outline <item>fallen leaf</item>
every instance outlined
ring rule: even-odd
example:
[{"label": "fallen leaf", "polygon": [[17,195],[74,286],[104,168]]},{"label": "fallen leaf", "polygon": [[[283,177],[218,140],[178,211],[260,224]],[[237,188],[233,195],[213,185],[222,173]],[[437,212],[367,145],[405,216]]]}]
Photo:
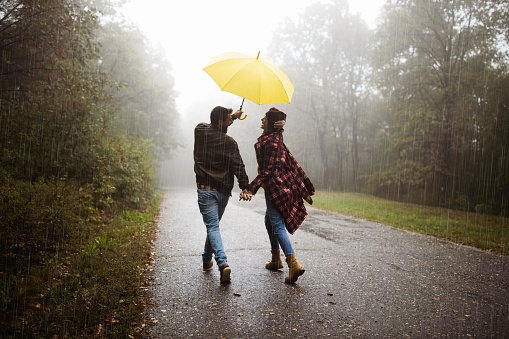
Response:
[{"label": "fallen leaf", "polygon": [[239,293],[234,293],[235,296],[241,296],[241,294]]},{"label": "fallen leaf", "polygon": [[333,296],[335,294],[331,293],[327,293],[328,296]]},{"label": "fallen leaf", "polygon": [[241,316],[239,317],[243,316],[243,314],[241,311],[239,314],[238,312],[238,316]]}]

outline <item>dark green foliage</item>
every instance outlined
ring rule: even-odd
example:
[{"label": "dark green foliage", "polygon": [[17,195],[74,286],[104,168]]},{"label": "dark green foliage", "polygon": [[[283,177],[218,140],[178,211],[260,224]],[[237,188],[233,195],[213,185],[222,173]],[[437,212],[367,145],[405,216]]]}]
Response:
[{"label": "dark green foliage", "polygon": [[2,320],[0,327],[7,329],[18,327],[17,323],[23,316],[23,309],[20,305],[27,305],[35,295],[43,293],[53,282],[51,278],[43,278],[40,274],[48,274],[52,269],[48,262],[52,258],[58,258],[59,254],[70,247],[69,240],[79,240],[85,233],[86,221],[94,218],[97,213],[92,207],[85,191],[65,178],[40,179],[35,183],[14,179],[4,171],[0,170],[3,180],[0,186],[0,237],[0,274],[3,284],[0,293],[0,313]]},{"label": "dark green foliage", "polygon": [[34,184],[15,180],[4,172],[6,184],[0,186],[2,200],[0,206],[1,223],[7,227],[0,228],[0,274],[2,281],[0,292],[0,337],[36,336],[45,337],[88,337],[98,333],[105,336],[124,337],[141,331],[141,314],[144,308],[142,289],[145,283],[143,272],[150,255],[151,226],[158,211],[159,200],[151,198],[143,208],[143,212],[132,210],[121,213],[114,219],[105,221],[93,207],[89,190],[79,189],[64,179],[41,181]]},{"label": "dark green foliage", "polygon": [[[98,334],[124,337],[133,333],[133,323],[140,315],[144,304],[138,302],[141,280],[139,267],[147,260],[150,219],[143,213],[141,219],[123,221],[115,215],[146,209],[154,200],[154,149],[169,152],[174,144],[175,117],[173,87],[167,63],[150,60],[142,64],[131,64],[138,76],[160,74],[159,81],[138,83],[139,97],[127,95],[123,86],[114,86],[116,95],[126,95],[122,100],[113,97],[110,84],[123,81],[99,66],[107,59],[97,39],[101,32],[100,13],[91,5],[100,5],[108,11],[115,9],[108,0],[73,1],[69,0],[6,0],[0,4],[0,279],[0,337],[15,336],[68,337]],[[145,118],[130,125],[142,128],[144,133],[124,128],[125,109],[136,104],[137,111],[130,115]],[[122,51],[128,56],[138,49],[145,50],[143,36],[135,47]],[[142,99],[158,103],[149,106]],[[124,28],[118,27],[117,34],[121,35]],[[111,285],[110,277],[119,283]],[[154,125],[164,129],[156,132]],[[138,115],[141,106],[144,114]],[[147,91],[154,95],[143,95]]]},{"label": "dark green foliage", "polygon": [[[346,1],[339,0],[324,4],[315,4],[307,8],[295,22],[287,21],[275,34],[272,52],[277,63],[288,74],[295,86],[295,93],[288,111],[288,127],[285,132],[287,143],[318,188],[371,193],[388,199],[458,209],[506,215],[509,207],[508,168],[508,70],[509,2],[500,0],[416,1],[412,0],[388,1],[384,6],[376,29],[370,31],[359,18],[350,14]],[[292,119],[299,122],[291,126]]]},{"label": "dark green foliage", "polygon": [[469,1],[429,2],[402,1],[387,4],[377,35],[378,45],[373,59],[377,70],[377,83],[391,113],[391,120],[386,129],[388,147],[380,148],[376,161],[380,162],[379,171],[371,176],[369,183],[371,192],[393,199],[489,213],[506,213],[508,193],[503,183],[507,180],[507,173],[498,169],[507,163],[506,149],[508,134],[496,133],[499,128],[507,130],[508,126],[500,105],[505,100],[502,90],[507,74],[500,33],[508,30],[507,22],[498,20],[500,14],[509,11],[507,2],[492,0],[488,1]]},{"label": "dark green foliage", "polygon": [[93,194],[95,206],[100,209],[105,209],[109,208],[114,204],[122,206],[124,208],[136,208],[146,205],[153,195],[154,183],[154,169],[152,163],[152,144],[150,140],[145,140],[141,138],[120,137],[116,137],[108,140],[103,140],[100,148],[96,149],[96,158],[94,159],[93,186],[94,190]]},{"label": "dark green foliage", "polygon": [[0,144],[2,151],[0,155],[0,164],[11,172],[30,181],[35,181],[38,177],[61,176],[67,173],[71,176],[79,175],[81,164],[90,160],[90,155],[86,153],[93,134],[90,125],[93,115],[93,107],[97,105],[100,80],[86,64],[96,56],[96,47],[91,41],[92,30],[96,23],[96,17],[93,12],[83,10],[63,1],[52,0],[43,2],[31,2],[27,1],[11,2],[12,7],[2,22],[1,56],[2,70],[0,77]]},{"label": "dark green foliage", "polygon": [[[48,2],[9,2],[1,31],[3,35],[0,80],[0,166],[17,178],[35,182],[40,178],[66,177],[83,185],[94,184],[93,198],[98,208],[111,207],[113,203],[122,206],[135,206],[151,195],[153,174],[152,161],[153,146],[143,139],[153,139],[159,155],[164,155],[174,147],[175,113],[173,109],[172,82],[168,74],[168,65],[149,60],[140,64],[136,62],[121,65],[123,71],[136,70],[138,80],[145,74],[167,74],[158,88],[154,89],[155,78],[137,83],[136,94],[125,87],[116,88],[115,96],[126,96],[119,101],[108,94],[110,86],[105,84],[127,81],[115,72],[106,73],[105,65],[115,61],[108,57],[108,49],[102,50],[93,38],[98,28],[97,12],[82,9],[72,2],[52,0]],[[121,51],[126,58],[143,48],[144,39],[140,37],[136,46]],[[103,73],[98,70],[99,54],[101,54]],[[127,113],[127,107],[137,107],[134,112]],[[116,34],[122,35],[122,27],[117,27]],[[132,121],[127,127],[122,121]]]}]

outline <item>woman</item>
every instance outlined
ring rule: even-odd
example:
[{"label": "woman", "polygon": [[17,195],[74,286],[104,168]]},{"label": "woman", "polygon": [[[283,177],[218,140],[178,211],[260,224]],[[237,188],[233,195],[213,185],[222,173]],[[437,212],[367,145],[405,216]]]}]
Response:
[{"label": "woman", "polygon": [[281,120],[286,120],[286,114],[272,107],[262,119],[262,127],[264,131],[255,145],[259,174],[241,194],[241,198],[245,199],[256,193],[260,186],[264,187],[267,208],[265,218],[265,223],[271,244],[272,260],[266,264],[266,269],[277,270],[283,267],[280,255],[280,246],[283,251],[290,270],[289,276],[285,278],[285,283],[294,283],[305,271],[296,259],[287,231],[292,235],[305,219],[307,212],[303,203],[303,199],[312,204],[311,197],[314,193],[314,186],[283,142],[283,129],[274,129],[274,122]]}]

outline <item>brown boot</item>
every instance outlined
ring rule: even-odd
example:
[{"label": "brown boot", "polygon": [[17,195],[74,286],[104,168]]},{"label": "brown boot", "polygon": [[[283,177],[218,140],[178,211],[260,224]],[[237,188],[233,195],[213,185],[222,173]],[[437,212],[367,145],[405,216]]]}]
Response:
[{"label": "brown boot", "polygon": [[270,270],[277,271],[278,269],[282,269],[283,267],[282,261],[280,255],[280,251],[278,250],[271,250],[272,256],[272,258],[270,262],[266,263],[265,268]]},{"label": "brown boot", "polygon": [[299,276],[301,276],[305,271],[302,267],[298,262],[295,256],[295,254],[291,254],[286,257],[286,262],[288,263],[289,269],[289,276],[285,278],[285,283],[289,283],[287,284],[293,283],[297,281]]},{"label": "brown boot", "polygon": [[231,279],[230,277],[231,273],[231,270],[228,264],[224,264],[219,268],[220,274],[220,283],[230,283]]},{"label": "brown boot", "polygon": [[203,263],[203,271],[210,271],[212,269],[213,265],[213,260],[211,260],[210,263],[206,264],[207,263]]}]

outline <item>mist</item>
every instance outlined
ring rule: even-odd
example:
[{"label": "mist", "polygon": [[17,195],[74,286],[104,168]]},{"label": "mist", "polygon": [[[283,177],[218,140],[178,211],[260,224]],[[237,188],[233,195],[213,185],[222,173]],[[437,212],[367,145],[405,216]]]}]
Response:
[{"label": "mist", "polygon": [[[233,123],[227,133],[237,141],[250,180],[258,174],[254,145],[261,132],[261,118],[273,106],[287,114],[283,141],[316,187],[315,204],[341,199],[346,192],[355,206],[368,211],[373,200],[382,201],[379,215],[389,211],[389,219],[378,220],[402,224],[414,232],[414,217],[432,206],[437,216],[425,216],[424,233],[507,254],[507,215],[509,200],[509,4],[506,0],[396,1],[270,1],[174,2],[151,0],[51,0],[39,1],[7,0],[0,7],[0,256],[2,287],[0,294],[0,336],[69,336],[73,335],[123,337],[139,335],[145,306],[140,296],[146,291],[158,214],[165,190],[176,189],[191,202],[195,181],[193,166],[194,127],[201,122],[208,123],[211,110],[218,105],[238,110],[244,98],[222,91],[202,69],[213,56],[227,52],[253,54],[268,59],[288,76],[295,88],[290,104],[257,105],[247,100],[242,107],[248,118]],[[391,237],[378,245],[392,273],[418,273],[427,273],[435,284],[435,254],[424,257],[420,247],[407,241],[401,243],[412,248],[412,257],[391,252]],[[319,234],[333,234],[337,240],[346,241],[342,231],[358,241],[357,222],[343,229],[336,227],[344,221],[329,215],[330,220],[306,233],[336,249],[342,246]],[[378,256],[373,245],[354,246],[353,261],[326,268],[338,275],[341,267],[354,272],[361,260]],[[448,254],[440,259],[445,276],[474,277],[479,285],[492,278],[469,273],[471,258],[465,258],[464,273],[457,274]],[[501,263],[496,272],[504,272],[505,261],[488,253],[474,263],[480,268],[489,259]],[[434,238],[421,246],[432,252],[441,244]],[[412,269],[407,271],[389,263],[410,260]],[[429,273],[412,268],[425,259]],[[197,209],[194,224],[202,225]],[[400,212],[390,210],[396,201]],[[174,247],[164,240],[164,250]],[[381,277],[373,269],[371,277]]]},{"label": "mist", "polygon": [[[507,155],[508,138],[503,131],[507,128],[507,73],[504,66],[507,61],[507,38],[502,35],[487,36],[487,27],[507,32],[507,26],[500,21],[476,14],[508,6],[496,1],[480,5],[480,11],[454,3],[425,6],[408,2],[386,5],[378,18],[378,25],[371,27],[358,13],[352,13],[346,1],[316,3],[304,8],[298,15],[283,22],[271,37],[265,56],[287,74],[296,88],[290,104],[258,106],[251,103],[244,108],[249,118],[233,123],[228,132],[238,143],[250,177],[256,176],[253,144],[260,133],[259,120],[271,106],[275,106],[289,115],[284,135],[285,142],[319,189],[366,193],[398,201],[505,215],[508,206]],[[192,129],[199,122],[209,122],[208,114],[215,105],[222,105],[236,110],[241,99],[231,94],[221,92],[203,71],[204,77],[215,93],[198,97],[191,106],[186,106],[182,126],[184,147],[166,162],[160,176],[162,185],[193,185],[192,162]],[[429,30],[437,31],[438,37],[427,36]],[[453,47],[444,50],[444,43]]]}]

